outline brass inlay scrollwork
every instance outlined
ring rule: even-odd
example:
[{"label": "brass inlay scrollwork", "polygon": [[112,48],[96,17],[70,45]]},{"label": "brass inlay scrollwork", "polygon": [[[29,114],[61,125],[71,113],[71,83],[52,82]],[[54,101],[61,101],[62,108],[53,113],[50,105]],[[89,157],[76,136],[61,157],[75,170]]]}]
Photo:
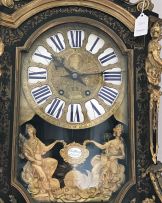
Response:
[{"label": "brass inlay scrollwork", "polygon": [[148,54],[145,67],[149,83],[150,83],[149,87],[150,99],[150,150],[152,155],[152,159],[155,165],[157,163],[158,145],[158,116],[160,100],[160,96],[162,95],[159,84],[161,80],[162,66],[162,60],[160,57],[161,46],[159,42],[162,38],[162,32],[161,27],[159,22],[156,22],[151,29],[151,35],[152,39],[149,44],[148,47]]}]

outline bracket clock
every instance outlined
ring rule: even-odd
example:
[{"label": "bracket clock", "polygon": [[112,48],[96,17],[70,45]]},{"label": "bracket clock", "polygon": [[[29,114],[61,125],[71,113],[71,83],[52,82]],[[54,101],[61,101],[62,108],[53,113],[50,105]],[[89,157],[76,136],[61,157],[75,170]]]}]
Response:
[{"label": "bracket clock", "polygon": [[[0,130],[0,203],[6,203],[10,202],[17,203],[83,202],[138,203],[157,203],[162,201],[162,164],[157,161],[158,145],[157,139],[158,129],[158,116],[159,102],[161,93],[159,85],[162,67],[162,60],[160,56],[161,47],[159,43],[162,37],[161,22],[157,14],[152,12],[153,4],[149,1],[138,1],[135,5],[128,1],[104,0],[32,0],[0,0],[0,7]],[[142,11],[149,17],[149,30],[147,35],[134,37],[134,27],[136,19]]]}]

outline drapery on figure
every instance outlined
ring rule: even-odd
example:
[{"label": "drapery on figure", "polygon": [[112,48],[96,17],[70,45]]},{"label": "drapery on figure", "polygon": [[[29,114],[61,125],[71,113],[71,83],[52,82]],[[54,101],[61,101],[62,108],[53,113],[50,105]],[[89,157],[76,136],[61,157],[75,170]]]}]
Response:
[{"label": "drapery on figure", "polygon": [[53,143],[47,146],[40,141],[37,137],[36,134],[36,130],[31,124],[27,124],[26,126],[29,138],[30,139],[25,139],[24,143],[23,144],[23,154],[24,156],[28,161],[24,167],[23,170],[22,174],[22,178],[28,185],[28,189],[33,196],[35,195],[39,196],[44,195],[48,195],[48,196],[52,201],[54,199],[52,194],[52,190],[54,190],[60,188],[60,185],[58,180],[54,178],[52,178],[52,176],[57,168],[58,162],[56,159],[52,158],[44,158],[43,155],[45,155],[48,151],[52,149],[56,143],[60,142],[65,143],[62,141],[56,141]]},{"label": "drapery on figure", "polygon": [[152,39],[149,44],[148,47],[148,55],[146,61],[146,67],[145,65],[147,75],[148,77],[148,81],[153,85],[159,85],[160,81],[161,81],[162,65],[162,59],[160,57],[160,52],[162,47],[161,46],[159,43],[159,42],[162,38],[162,31],[160,26],[158,22],[156,22],[151,29],[151,35]]},{"label": "drapery on figure", "polygon": [[125,179],[125,167],[122,165],[118,163],[118,159],[124,159],[125,157],[125,152],[124,148],[123,139],[121,136],[123,131],[123,126],[119,123],[113,130],[115,139],[109,141],[104,144],[101,144],[94,141],[89,140],[85,141],[85,143],[83,144],[92,143],[102,150],[104,151],[104,153],[100,155],[96,155],[91,161],[92,167],[92,184],[91,186],[100,188],[106,191],[105,188],[109,191],[114,192],[119,188],[124,181]]}]

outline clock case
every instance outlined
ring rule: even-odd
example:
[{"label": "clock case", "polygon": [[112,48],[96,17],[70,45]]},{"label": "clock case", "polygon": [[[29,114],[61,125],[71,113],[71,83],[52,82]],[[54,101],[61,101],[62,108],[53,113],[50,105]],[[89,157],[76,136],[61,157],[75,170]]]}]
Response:
[{"label": "clock case", "polygon": [[[32,33],[37,33],[42,26],[63,17],[84,17],[100,22],[106,26],[119,37],[129,54],[130,59],[128,69],[130,69],[128,76],[128,84],[132,84],[127,93],[131,95],[129,102],[131,105],[129,112],[129,139],[128,144],[132,143],[128,148],[130,152],[130,159],[131,161],[129,173],[129,181],[123,187],[118,195],[108,202],[124,202],[122,203],[137,202],[139,203],[150,197],[150,202],[156,198],[156,202],[160,202],[161,195],[160,186],[154,182],[159,180],[150,181],[155,177],[152,170],[152,177],[147,170],[153,163],[150,148],[150,122],[151,118],[148,116],[150,111],[149,106],[150,97],[148,89],[148,81],[145,69],[145,61],[147,56],[148,44],[151,39],[150,33],[149,35],[134,38],[133,33],[135,18],[141,13],[137,10],[137,6],[123,1],[115,1],[102,0],[99,2],[95,0],[81,1],[72,0],[68,1],[61,0],[45,1],[41,0],[27,1],[22,1],[8,2],[7,5],[1,0],[0,26],[1,26],[0,32],[2,41],[5,47],[0,59],[1,68],[0,85],[0,153],[0,202],[33,202],[29,194],[23,190],[23,188],[17,180],[16,167],[16,161],[18,158],[18,145],[19,123],[18,113],[20,108],[19,97],[20,99],[20,53],[21,47],[28,49],[25,45],[30,37]],[[149,29],[155,21],[158,20],[158,16],[148,9],[144,12],[150,17]],[[7,6],[11,4],[13,4],[12,9]]]}]

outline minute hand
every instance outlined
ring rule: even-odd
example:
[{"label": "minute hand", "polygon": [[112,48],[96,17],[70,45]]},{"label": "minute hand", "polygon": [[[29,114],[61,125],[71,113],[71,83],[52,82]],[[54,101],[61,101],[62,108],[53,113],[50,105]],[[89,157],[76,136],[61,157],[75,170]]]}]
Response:
[{"label": "minute hand", "polygon": [[[76,72],[78,76],[80,77],[84,76],[83,77],[85,76],[92,75],[100,75],[104,74],[104,72],[100,72],[90,73],[80,73],[75,71],[75,74]],[[68,77],[70,75],[64,75],[66,76],[61,76],[64,77]],[[73,70],[72,72],[74,73]]]},{"label": "minute hand", "polygon": [[68,72],[70,74],[71,74],[75,71],[71,70],[71,68],[66,67],[64,63],[65,59],[61,57],[59,58],[53,55],[52,54],[52,58],[55,64],[56,69],[59,67],[61,67],[65,69],[67,73]]}]

